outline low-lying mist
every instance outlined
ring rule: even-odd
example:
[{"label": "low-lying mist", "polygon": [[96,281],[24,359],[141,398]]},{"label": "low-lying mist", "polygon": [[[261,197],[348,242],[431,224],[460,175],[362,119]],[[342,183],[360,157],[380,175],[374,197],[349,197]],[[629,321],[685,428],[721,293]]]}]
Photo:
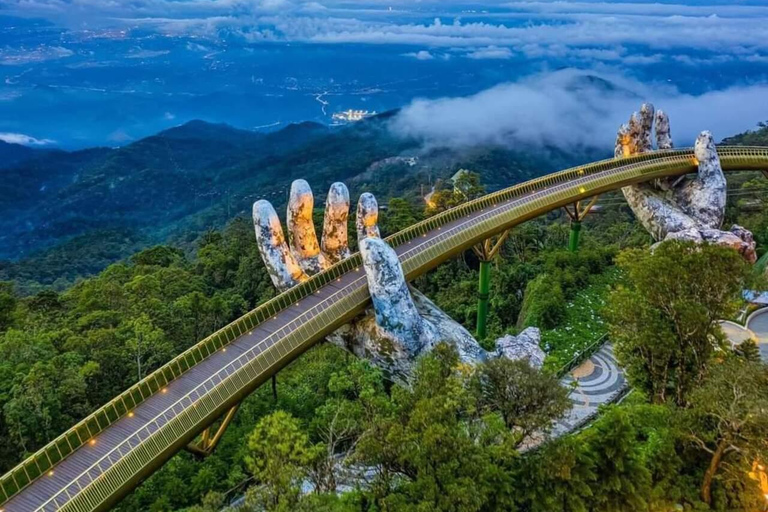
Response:
[{"label": "low-lying mist", "polygon": [[658,108],[667,111],[671,117],[673,138],[678,147],[691,145],[700,131],[710,130],[718,140],[754,127],[758,122],[768,120],[768,84],[733,87],[696,96],[684,94],[665,84],[646,84],[615,74],[568,69],[532,76],[514,83],[505,83],[468,97],[414,100],[392,120],[391,129],[397,134],[422,140],[427,147],[444,146],[457,148],[488,144],[513,145],[553,145],[564,149],[593,148],[613,148],[617,130],[643,102],[650,101]]}]

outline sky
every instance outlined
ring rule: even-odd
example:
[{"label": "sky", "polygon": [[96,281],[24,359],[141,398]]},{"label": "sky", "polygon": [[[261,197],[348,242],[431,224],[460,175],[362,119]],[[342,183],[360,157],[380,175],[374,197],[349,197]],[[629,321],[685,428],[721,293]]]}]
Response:
[{"label": "sky", "polygon": [[[449,1],[233,0],[0,0],[0,139],[73,147],[99,144],[118,145],[197,117],[247,128],[277,127],[303,119],[329,123],[333,111],[349,108],[376,110],[405,107],[394,128],[436,143],[449,140],[454,144],[493,139],[502,133],[527,141],[547,139],[572,144],[605,138],[616,122],[628,117],[635,102],[646,100],[667,104],[666,110],[679,112],[681,136],[693,137],[700,123],[729,135],[768,118],[768,3],[764,1],[509,1],[474,3]],[[606,98],[588,83],[574,91],[573,78],[585,75],[599,77],[616,85],[623,93]],[[463,135],[469,125],[474,136]]]}]

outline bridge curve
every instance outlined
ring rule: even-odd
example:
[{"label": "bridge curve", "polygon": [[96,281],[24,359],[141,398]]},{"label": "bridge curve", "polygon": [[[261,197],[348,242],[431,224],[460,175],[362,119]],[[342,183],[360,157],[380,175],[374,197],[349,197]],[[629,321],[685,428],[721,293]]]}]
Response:
[{"label": "bridge curve", "polygon": [[[79,512],[107,510],[232,407],[318,341],[365,309],[370,299],[359,253],[262,305],[194,346],[74,426],[0,479],[0,512],[62,511]],[[556,208],[624,186],[658,178],[696,172],[697,164],[692,149],[650,153],[620,160],[613,159],[573,168],[496,192],[434,216],[387,239],[397,253],[409,281],[478,242]],[[720,147],[719,151],[724,170],[768,170],[768,148]]]}]

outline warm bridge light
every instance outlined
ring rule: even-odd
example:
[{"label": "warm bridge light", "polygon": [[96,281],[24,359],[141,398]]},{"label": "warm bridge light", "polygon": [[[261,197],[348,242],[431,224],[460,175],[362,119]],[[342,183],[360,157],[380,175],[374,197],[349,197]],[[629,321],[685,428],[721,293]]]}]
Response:
[{"label": "warm bridge light", "polygon": [[49,477],[54,475],[54,471],[52,470],[48,472],[48,475]]},{"label": "warm bridge light", "polygon": [[89,444],[92,446],[96,444],[96,440],[93,439],[89,441]]},{"label": "warm bridge light", "polygon": [[129,419],[130,418],[134,417],[134,413],[133,412],[129,412],[128,415]]},{"label": "warm bridge light", "polygon": [[698,166],[700,165],[700,163],[698,159],[694,157],[692,160],[693,165]]},{"label": "warm bridge light", "polygon": [[162,391],[162,393],[167,393],[168,389],[167,391],[167,388],[163,388]]}]

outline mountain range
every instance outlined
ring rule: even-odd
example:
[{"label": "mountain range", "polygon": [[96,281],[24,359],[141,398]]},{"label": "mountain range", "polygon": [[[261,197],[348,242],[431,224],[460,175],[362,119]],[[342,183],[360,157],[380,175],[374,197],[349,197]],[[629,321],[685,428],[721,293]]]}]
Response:
[{"label": "mountain range", "polygon": [[[252,202],[266,197],[280,211],[284,208],[292,179],[307,178],[315,192],[317,204],[321,206],[330,183],[346,181],[354,198],[364,191],[374,192],[383,203],[391,196],[407,196],[416,202],[438,179],[449,177],[462,167],[478,172],[490,191],[562,168],[605,156],[602,152],[586,150],[576,154],[553,147],[519,148],[496,146],[456,150],[448,148],[423,148],[419,140],[400,137],[388,128],[393,111],[345,127],[335,128],[307,121],[270,133],[242,130],[227,125],[193,121],[118,148],[100,147],[72,152],[28,148],[12,144],[0,145],[0,250],[0,279],[19,279],[19,265],[28,268],[31,262],[50,269],[45,275],[35,277],[42,285],[98,271],[109,263],[128,255],[123,253],[149,244],[170,242],[184,247],[208,229],[221,227],[234,217],[249,214]],[[84,250],[90,251],[88,268],[77,265],[77,259]]]}]

